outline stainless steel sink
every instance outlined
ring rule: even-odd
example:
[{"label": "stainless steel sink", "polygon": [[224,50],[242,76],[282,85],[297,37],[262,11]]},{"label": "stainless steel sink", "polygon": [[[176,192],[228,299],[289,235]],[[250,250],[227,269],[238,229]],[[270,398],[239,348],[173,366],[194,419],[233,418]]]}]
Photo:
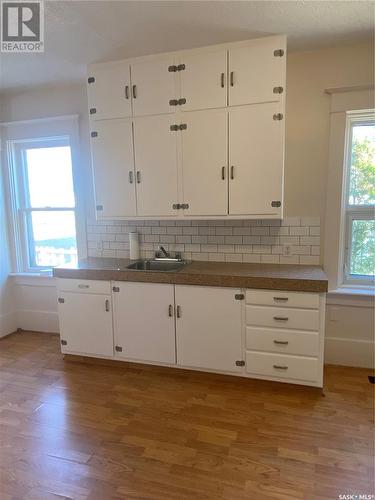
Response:
[{"label": "stainless steel sink", "polygon": [[189,263],[186,261],[181,261],[169,260],[139,260],[132,263],[127,266],[127,269],[131,270],[144,271],[151,271],[164,272],[179,271]]}]

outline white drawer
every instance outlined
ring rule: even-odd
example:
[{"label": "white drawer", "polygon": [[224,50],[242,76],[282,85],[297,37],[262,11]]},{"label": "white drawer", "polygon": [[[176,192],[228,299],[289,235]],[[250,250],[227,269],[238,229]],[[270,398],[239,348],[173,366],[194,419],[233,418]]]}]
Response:
[{"label": "white drawer", "polygon": [[109,281],[91,280],[65,279],[59,278],[57,281],[57,287],[58,291],[71,292],[87,293],[100,294],[105,294],[107,295],[111,293],[111,286]]},{"label": "white drawer", "polygon": [[246,305],[246,325],[251,326],[256,326],[291,329],[319,331],[319,310],[299,309],[292,309],[286,308]]},{"label": "white drawer", "polygon": [[250,374],[254,374],[285,379],[293,379],[314,382],[318,380],[318,368],[319,364],[317,358],[310,358],[299,356],[284,355],[268,353],[259,353],[250,351],[246,351],[246,372]]},{"label": "white drawer", "polygon": [[246,348],[252,350],[273,352],[283,354],[288,354],[312,356],[318,356],[319,350],[319,334],[316,332],[306,332],[294,330],[274,329],[270,329],[255,327],[246,327]]},{"label": "white drawer", "polygon": [[292,292],[265,290],[246,290],[246,302],[247,304],[295,308],[318,309],[319,307],[319,293]]}]

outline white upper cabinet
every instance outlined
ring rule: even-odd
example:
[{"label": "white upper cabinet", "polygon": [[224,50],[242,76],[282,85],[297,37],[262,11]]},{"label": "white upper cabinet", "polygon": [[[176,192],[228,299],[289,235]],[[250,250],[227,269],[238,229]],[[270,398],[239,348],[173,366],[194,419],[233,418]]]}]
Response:
[{"label": "white upper cabinet", "polygon": [[168,58],[164,59],[159,59],[131,64],[131,70],[133,109],[134,116],[156,115],[158,114],[175,113],[176,109],[175,101],[178,99],[176,83],[176,72],[170,69],[174,69],[175,63],[174,58]]},{"label": "white upper cabinet", "polygon": [[131,97],[130,66],[122,61],[118,62],[100,65],[96,65],[90,68],[88,79],[88,88],[87,86],[89,109],[90,117],[95,120],[119,118],[132,116]]},{"label": "white upper cabinet", "polygon": [[178,67],[181,68],[178,72],[180,76],[181,87],[180,98],[187,101],[179,106],[180,111],[186,111],[225,107],[227,104],[227,50],[222,50],[217,52],[198,53],[182,55]]},{"label": "white upper cabinet", "polygon": [[134,134],[137,196],[138,216],[176,216],[178,211],[172,207],[178,202],[177,163],[177,132],[170,129],[175,123],[175,117],[168,115],[162,115],[137,118],[134,121]]},{"label": "white upper cabinet", "polygon": [[114,282],[115,288],[119,290],[113,293],[114,309],[114,329],[116,348],[116,357],[134,360],[172,364],[176,363],[175,347],[174,298],[174,286],[169,284],[143,283]]},{"label": "white upper cabinet", "polygon": [[253,214],[260,218],[264,216],[282,216],[284,141],[284,117],[279,103],[264,103],[230,109],[229,117],[229,214],[236,215]]},{"label": "white upper cabinet", "polygon": [[98,218],[107,217],[136,216],[135,179],[131,120],[122,119],[120,120],[110,120],[96,121],[93,125],[91,144],[96,206]]},{"label": "white upper cabinet", "polygon": [[286,36],[277,36],[258,39],[247,42],[245,46],[232,48],[229,49],[229,105],[234,106],[238,105],[282,100],[285,92],[286,68]]},{"label": "white upper cabinet", "polygon": [[184,216],[223,215],[228,214],[228,165],[227,155],[228,143],[228,114],[226,110],[213,110],[187,113],[181,116],[186,129],[181,130],[182,144],[183,191],[183,203],[189,207],[183,210]]},{"label": "white upper cabinet", "polygon": [[183,286],[175,285],[176,321],[177,363],[182,366],[204,369],[234,372],[241,372],[242,350],[241,329],[241,301],[235,299],[235,295],[240,293],[240,290],[229,288],[223,288],[192,286]]}]

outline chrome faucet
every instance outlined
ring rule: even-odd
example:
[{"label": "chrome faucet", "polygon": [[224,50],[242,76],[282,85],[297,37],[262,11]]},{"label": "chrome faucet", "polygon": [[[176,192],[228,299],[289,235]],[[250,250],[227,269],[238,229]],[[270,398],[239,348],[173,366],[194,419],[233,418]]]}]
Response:
[{"label": "chrome faucet", "polygon": [[169,258],[171,257],[170,254],[170,252],[169,254],[161,244],[159,247],[159,250],[164,254],[165,258]]},{"label": "chrome faucet", "polygon": [[167,252],[165,248],[161,245],[160,245],[158,250],[155,254],[155,259],[158,260],[158,259],[162,260],[181,261],[182,257],[181,252],[174,252],[173,255],[169,252]]}]

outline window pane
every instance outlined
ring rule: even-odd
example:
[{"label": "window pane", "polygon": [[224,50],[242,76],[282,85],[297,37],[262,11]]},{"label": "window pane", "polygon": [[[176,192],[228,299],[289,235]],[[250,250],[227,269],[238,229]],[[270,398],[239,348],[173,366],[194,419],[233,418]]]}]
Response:
[{"label": "window pane", "polygon": [[352,220],[352,236],[350,262],[350,275],[357,275],[374,276],[375,272],[375,220],[366,220]]},{"label": "window pane", "polygon": [[37,212],[32,212],[29,222],[32,225],[29,232],[32,236],[29,242],[30,256],[31,267],[37,266],[44,267],[48,267],[77,262],[77,250],[76,239],[75,218],[74,211],[51,211],[49,212],[39,211]]},{"label": "window pane", "polygon": [[375,124],[368,124],[366,125],[355,125],[352,129],[351,162],[350,167],[349,196],[349,205],[366,205],[375,204]]},{"label": "window pane", "polygon": [[30,201],[31,208],[56,207],[75,207],[72,173],[71,154],[70,146],[60,146],[58,147],[32,148],[25,150],[26,163]]}]

